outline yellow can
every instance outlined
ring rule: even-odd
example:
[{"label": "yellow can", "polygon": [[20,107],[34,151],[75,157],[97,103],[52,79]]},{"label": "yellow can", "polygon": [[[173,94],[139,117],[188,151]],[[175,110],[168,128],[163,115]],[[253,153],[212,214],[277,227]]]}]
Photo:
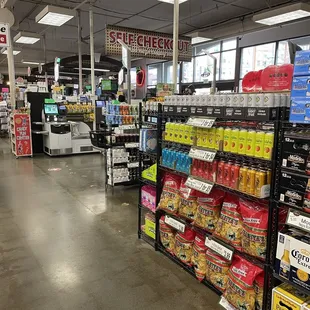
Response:
[{"label": "yellow can", "polygon": [[258,158],[263,158],[264,152],[264,146],[265,136],[265,132],[261,131],[260,131],[256,133],[255,148],[255,152],[254,156]]},{"label": "yellow can", "polygon": [[179,141],[180,131],[180,127],[179,125],[181,124],[176,123],[174,124],[173,125],[174,130],[173,131],[174,135],[172,141],[175,142],[179,142],[180,140]]},{"label": "yellow can", "polygon": [[222,127],[218,127],[220,128],[216,128],[215,143],[215,149],[218,150],[222,151],[223,150],[224,134],[224,128]]},{"label": "yellow can", "polygon": [[274,143],[274,133],[272,132],[267,132],[265,135],[264,145],[264,149],[263,158],[269,160],[272,158],[272,155]]},{"label": "yellow can", "polygon": [[202,146],[208,148],[209,148],[209,129],[204,128],[203,131],[203,136],[202,134],[203,140],[202,138],[203,144]]},{"label": "yellow can", "polygon": [[197,128],[192,126],[188,126],[189,128],[190,135],[189,140],[189,144],[191,145],[195,145],[197,137]]},{"label": "yellow can", "polygon": [[186,125],[184,124],[179,124],[179,141],[177,142],[184,144],[186,140],[185,141],[185,137]]},{"label": "yellow can", "polygon": [[197,128],[197,146],[202,147],[203,145],[203,129],[201,128]]},{"label": "yellow can", "polygon": [[216,147],[216,128],[210,128],[208,132],[208,139],[209,137],[208,147],[211,149],[215,149]]},{"label": "yellow can", "polygon": [[266,172],[267,176],[266,180],[266,184],[270,184],[269,185],[271,184],[271,180],[272,174],[270,169],[267,169]]},{"label": "yellow can", "polygon": [[183,139],[182,143],[186,144],[190,144],[191,138],[190,139],[191,135],[191,126],[185,124],[184,127],[184,132]]},{"label": "yellow can", "polygon": [[226,152],[230,152],[231,150],[231,141],[232,129],[230,128],[225,128],[224,133],[224,151]]},{"label": "yellow can", "polygon": [[256,193],[255,186],[255,182],[256,170],[254,168],[250,167],[247,172],[246,185],[246,193],[250,195],[255,195]]},{"label": "yellow can", "polygon": [[238,153],[239,139],[239,129],[235,128],[233,130],[232,128],[231,135],[231,150],[229,150],[233,153]]},{"label": "yellow can", "polygon": [[243,155],[247,154],[246,153],[247,147],[246,143],[247,145],[247,137],[248,131],[244,129],[242,129],[241,131],[240,129],[239,135],[239,139],[238,154]]},{"label": "yellow can", "polygon": [[251,130],[247,132],[246,154],[244,155],[250,156],[254,156],[255,152],[256,136],[256,131],[252,130]]},{"label": "yellow can", "polygon": [[263,186],[267,184],[267,172],[263,170],[257,170],[255,176],[255,196],[259,198],[263,195],[261,195],[261,191],[263,187]]},{"label": "yellow can", "polygon": [[244,192],[248,191],[247,190],[247,184],[246,186],[248,167],[244,166],[240,168],[239,175],[239,188],[238,186],[239,191]]},{"label": "yellow can", "polygon": [[170,141],[171,135],[171,130],[172,132],[171,127],[171,123],[167,122],[165,126],[165,136],[164,136],[166,141]]}]

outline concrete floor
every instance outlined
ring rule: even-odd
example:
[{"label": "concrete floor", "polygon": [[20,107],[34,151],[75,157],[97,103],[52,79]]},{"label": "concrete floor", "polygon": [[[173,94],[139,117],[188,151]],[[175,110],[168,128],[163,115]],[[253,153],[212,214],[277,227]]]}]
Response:
[{"label": "concrete floor", "polygon": [[[156,252],[144,242],[137,239],[137,188],[117,188],[114,193],[104,191],[102,158],[99,154],[56,158],[52,158],[45,156],[15,159],[11,154],[8,141],[0,138],[0,309],[16,310],[87,309],[136,309],[160,310],[171,309],[221,309],[218,305],[218,296],[197,281],[163,255]],[[61,168],[57,171],[50,171],[54,168]]]}]

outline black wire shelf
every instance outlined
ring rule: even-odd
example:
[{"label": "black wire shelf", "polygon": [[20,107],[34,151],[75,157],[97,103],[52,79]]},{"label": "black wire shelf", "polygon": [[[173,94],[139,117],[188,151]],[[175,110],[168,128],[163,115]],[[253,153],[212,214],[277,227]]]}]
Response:
[{"label": "black wire shelf", "polygon": [[140,176],[139,181],[145,184],[154,186],[155,188],[157,185],[157,183],[153,181],[146,179],[142,177],[141,178]]},{"label": "black wire shelf", "polygon": [[151,247],[155,248],[155,240],[153,239],[144,232],[141,229],[138,233],[140,239],[141,239],[151,246]]},{"label": "black wire shelf", "polygon": [[310,295],[310,290],[308,290],[305,288],[286,279],[285,279],[277,274],[277,273],[274,272],[273,275],[273,277],[280,281],[284,283],[287,283],[294,287],[300,291],[307,295]]},{"label": "black wire shelf", "polygon": [[142,210],[147,211],[145,212],[150,212],[154,214],[156,213],[145,206],[141,204],[138,204],[138,207]]},{"label": "black wire shelf", "polygon": [[171,168],[167,167],[163,165],[159,165],[159,169],[166,172],[176,174],[174,175],[178,175],[182,177],[186,178],[190,175],[183,172],[175,170]]}]

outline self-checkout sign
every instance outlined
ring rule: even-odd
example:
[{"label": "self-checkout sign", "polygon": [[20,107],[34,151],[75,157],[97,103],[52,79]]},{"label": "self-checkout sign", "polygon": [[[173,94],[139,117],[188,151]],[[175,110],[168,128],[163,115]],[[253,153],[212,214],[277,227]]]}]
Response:
[{"label": "self-checkout sign", "polygon": [[229,261],[231,261],[233,257],[234,251],[233,249],[229,247],[224,245],[215,239],[211,237],[207,236],[205,242],[206,247],[210,248],[212,250],[224,258]]},{"label": "self-checkout sign", "polygon": [[194,117],[190,117],[188,121],[187,120],[187,125],[193,126],[195,127],[210,128],[214,125],[215,119],[216,118],[210,118]]},{"label": "self-checkout sign", "polygon": [[289,225],[299,228],[307,232],[310,232],[310,220],[309,216],[304,213],[294,210],[290,209],[287,216],[286,224]]},{"label": "self-checkout sign", "polygon": [[213,183],[205,182],[207,181],[202,181],[192,177],[188,177],[188,178],[185,184],[188,187],[204,193],[207,194],[209,194],[211,191],[214,185]]},{"label": "self-checkout sign", "polygon": [[173,218],[168,215],[166,215],[165,218],[165,223],[170,226],[183,233],[185,232],[185,224]]},{"label": "self-checkout sign", "polygon": [[216,151],[206,150],[195,148],[191,148],[191,149],[189,153],[189,157],[196,159],[197,159],[209,162],[213,162],[215,158],[216,154]]}]

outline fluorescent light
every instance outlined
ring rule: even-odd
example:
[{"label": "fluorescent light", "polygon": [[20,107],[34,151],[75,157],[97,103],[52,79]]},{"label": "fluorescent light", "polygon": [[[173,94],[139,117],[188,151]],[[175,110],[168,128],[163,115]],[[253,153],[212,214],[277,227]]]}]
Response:
[{"label": "fluorescent light", "polygon": [[192,44],[196,44],[212,40],[211,38],[199,37],[193,37],[191,41]]},{"label": "fluorescent light", "polygon": [[24,64],[37,65],[41,65],[39,64],[43,65],[45,63],[43,62],[28,61],[22,60],[21,62]]},{"label": "fluorescent light", "polygon": [[[95,68],[95,71],[102,72],[110,72],[110,70],[106,69],[99,69]],[[82,70],[91,71],[91,68],[82,68]],[[79,70],[79,68],[74,68],[75,70]]]},{"label": "fluorescent light", "polygon": [[[167,3],[174,4],[174,0],[158,0],[158,1]],[[189,0],[179,0],[179,4],[181,4]]]},{"label": "fluorescent light", "polygon": [[61,26],[71,19],[76,15],[73,12],[75,11],[64,8],[48,5],[36,16],[35,20],[37,23],[44,24],[52,26]]},{"label": "fluorescent light", "polygon": [[303,3],[297,3],[295,4],[289,5],[272,10],[267,11],[259,14],[254,15],[253,20],[254,22],[263,24],[268,25],[274,25],[296,20],[310,16],[310,5]]},{"label": "fluorescent light", "polygon": [[27,32],[19,32],[14,38],[14,42],[24,44],[33,44],[40,40],[40,35],[39,35],[35,33]]},{"label": "fluorescent light", "polygon": [[[3,54],[7,55],[8,54],[7,49],[8,48],[4,48],[1,50],[1,54]],[[19,54],[21,51],[19,50],[13,50],[13,54],[14,56]]]}]

